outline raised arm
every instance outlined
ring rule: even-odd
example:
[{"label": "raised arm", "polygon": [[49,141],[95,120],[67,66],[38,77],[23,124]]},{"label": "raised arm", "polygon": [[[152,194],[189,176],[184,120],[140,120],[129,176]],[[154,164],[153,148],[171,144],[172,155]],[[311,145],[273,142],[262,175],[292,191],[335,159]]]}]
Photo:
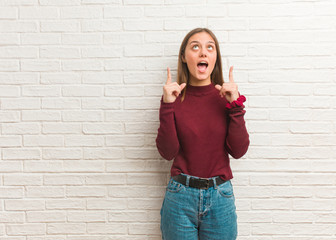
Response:
[{"label": "raised arm", "polygon": [[159,152],[162,157],[168,160],[172,160],[176,156],[178,152],[180,147],[177,135],[175,123],[174,110],[174,103],[176,99],[186,85],[185,83],[180,85],[175,82],[172,82],[171,79],[170,69],[167,67],[167,79],[166,83],[163,88],[163,95],[161,99],[160,109],[159,113],[160,125],[157,136],[156,140],[156,144]]},{"label": "raised arm", "polygon": [[227,151],[232,157],[236,159],[242,157],[246,153],[249,146],[249,135],[246,128],[245,123],[244,116],[245,112],[243,103],[246,99],[245,96],[239,94],[237,85],[234,81],[233,76],[233,66],[231,66],[229,73],[229,82],[222,85],[216,85],[216,87],[219,91],[220,97],[226,97],[229,103],[227,104],[228,112],[228,129],[226,139],[225,147]]}]

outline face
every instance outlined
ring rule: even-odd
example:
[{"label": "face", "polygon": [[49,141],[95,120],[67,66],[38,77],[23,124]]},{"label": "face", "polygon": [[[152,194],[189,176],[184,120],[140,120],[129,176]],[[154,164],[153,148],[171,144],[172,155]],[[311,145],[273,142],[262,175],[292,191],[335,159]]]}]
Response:
[{"label": "face", "polygon": [[217,54],[215,43],[214,39],[206,32],[201,32],[193,35],[189,39],[184,52],[185,53],[182,57],[182,61],[187,64],[189,72],[189,80],[191,85],[198,86],[207,85],[211,83],[211,74],[214,68],[216,62]]}]

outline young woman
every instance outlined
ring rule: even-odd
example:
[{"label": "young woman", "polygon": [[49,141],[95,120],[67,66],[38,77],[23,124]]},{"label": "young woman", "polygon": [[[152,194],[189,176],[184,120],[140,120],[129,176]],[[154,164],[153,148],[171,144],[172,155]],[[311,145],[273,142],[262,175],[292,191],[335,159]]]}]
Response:
[{"label": "young woman", "polygon": [[233,66],[229,72],[229,82],[224,82],[222,73],[221,56],[218,42],[214,34],[208,28],[198,28],[189,32],[185,37],[180,48],[178,60],[178,70],[177,83],[172,81],[169,67],[167,81],[163,88],[160,110],[160,124],[156,141],[157,147],[162,157],[168,160],[174,159],[171,169],[171,177],[168,184],[161,210],[161,225],[162,239],[167,240],[234,240],[237,236],[237,219],[234,194],[230,179],[233,178],[228,154],[237,159],[245,154],[249,145],[249,137],[245,124],[244,116],[245,112],[243,102],[247,99],[238,92],[238,88],[233,78]]}]

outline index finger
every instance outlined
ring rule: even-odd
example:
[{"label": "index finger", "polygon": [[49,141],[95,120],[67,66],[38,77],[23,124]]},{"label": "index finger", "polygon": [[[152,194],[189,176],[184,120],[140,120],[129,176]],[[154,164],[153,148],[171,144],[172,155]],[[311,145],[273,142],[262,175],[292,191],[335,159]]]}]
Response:
[{"label": "index finger", "polygon": [[170,69],[171,68],[167,67],[167,79],[166,84],[172,83],[171,82],[171,76]]},{"label": "index finger", "polygon": [[233,75],[233,66],[231,66],[229,72],[229,82],[234,82]]}]

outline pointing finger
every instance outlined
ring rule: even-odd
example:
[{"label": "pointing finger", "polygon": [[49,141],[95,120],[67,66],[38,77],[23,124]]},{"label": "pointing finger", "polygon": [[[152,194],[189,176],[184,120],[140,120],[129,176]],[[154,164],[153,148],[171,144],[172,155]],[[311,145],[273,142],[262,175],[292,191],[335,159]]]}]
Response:
[{"label": "pointing finger", "polygon": [[222,86],[221,86],[217,84],[216,86],[215,84],[215,88],[219,90],[219,92],[222,88]]},{"label": "pointing finger", "polygon": [[233,75],[233,66],[230,67],[229,76],[229,82],[234,82]]},{"label": "pointing finger", "polygon": [[171,76],[170,69],[171,68],[167,67],[167,79],[166,84],[172,83],[171,82]]},{"label": "pointing finger", "polygon": [[182,91],[186,85],[186,83],[182,83],[180,86],[180,90]]}]

